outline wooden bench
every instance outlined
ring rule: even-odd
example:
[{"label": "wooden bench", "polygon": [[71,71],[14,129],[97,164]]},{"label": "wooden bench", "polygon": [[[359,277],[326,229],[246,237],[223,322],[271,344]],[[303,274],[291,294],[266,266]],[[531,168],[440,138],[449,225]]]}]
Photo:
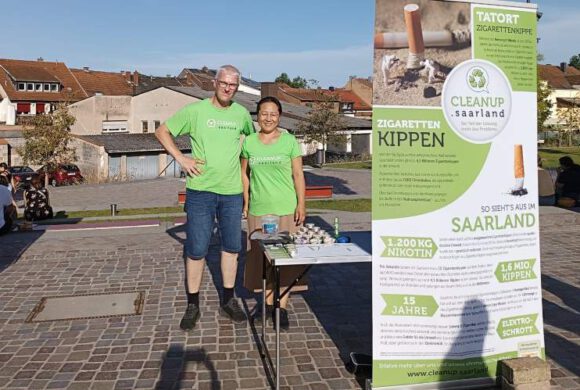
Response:
[{"label": "wooden bench", "polygon": [[329,185],[325,186],[306,186],[305,197],[307,199],[321,199],[332,198],[333,194],[333,186]]},{"label": "wooden bench", "polygon": [[[333,194],[333,186],[306,186],[305,195],[306,199],[325,199],[332,198]],[[178,204],[185,204],[186,191],[178,191]]]}]

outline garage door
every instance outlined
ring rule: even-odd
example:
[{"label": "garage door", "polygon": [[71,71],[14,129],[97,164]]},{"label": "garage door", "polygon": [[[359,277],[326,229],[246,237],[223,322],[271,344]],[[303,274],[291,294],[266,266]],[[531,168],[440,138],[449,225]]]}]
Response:
[{"label": "garage door", "polygon": [[371,134],[353,134],[351,139],[352,149],[352,154],[370,154],[370,146]]},{"label": "garage door", "polygon": [[169,163],[166,172],[166,176],[171,177],[180,177],[181,172],[181,168],[180,164],[172,157],[170,155],[168,159]]},{"label": "garage door", "polygon": [[158,175],[158,155],[157,154],[153,155],[147,155],[131,156],[127,156],[127,175],[130,180],[139,180],[156,178]]},{"label": "garage door", "polygon": [[116,181],[120,180],[121,166],[121,156],[109,156],[109,170],[108,177],[110,181]]}]

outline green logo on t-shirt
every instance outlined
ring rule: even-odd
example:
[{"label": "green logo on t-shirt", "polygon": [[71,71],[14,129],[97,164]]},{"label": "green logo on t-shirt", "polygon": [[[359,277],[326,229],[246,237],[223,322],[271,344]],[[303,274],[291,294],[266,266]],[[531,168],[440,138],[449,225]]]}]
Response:
[{"label": "green logo on t-shirt", "polygon": [[289,157],[288,156],[280,155],[274,155],[270,156],[251,156],[249,160],[250,166],[259,165],[274,164],[278,164],[284,161],[288,161]]}]

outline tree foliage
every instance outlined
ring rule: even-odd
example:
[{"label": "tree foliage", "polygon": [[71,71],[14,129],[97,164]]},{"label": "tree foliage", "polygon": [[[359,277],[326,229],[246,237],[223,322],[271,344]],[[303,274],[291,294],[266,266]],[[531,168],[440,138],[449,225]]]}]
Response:
[{"label": "tree foliage", "polygon": [[565,134],[567,146],[572,146],[574,137],[574,135],[580,131],[580,107],[574,102],[561,107],[557,107],[557,116],[559,120],[562,124],[560,134],[560,145],[562,145],[562,139]]},{"label": "tree foliage", "polygon": [[298,124],[296,134],[304,137],[304,142],[309,143],[316,141],[321,143],[325,146],[330,143],[338,144],[346,142],[346,136],[344,133],[347,128],[344,117],[335,111],[331,97],[321,94],[322,98],[320,103],[317,103],[311,110],[305,119]]},{"label": "tree foliage", "polygon": [[52,113],[37,115],[31,119],[31,125],[26,125],[23,131],[23,136],[25,140],[23,147],[17,149],[26,164],[37,165],[47,165],[50,167],[54,167],[59,163],[75,162],[76,158],[75,150],[69,146],[72,137],[70,133],[70,127],[75,123],[75,118],[70,113],[66,104],[60,103]]},{"label": "tree foliage", "polygon": [[580,70],[580,54],[575,54],[577,55],[573,55],[570,59],[569,65],[573,66],[574,67],[579,70]]},{"label": "tree foliage", "polygon": [[551,114],[553,104],[549,98],[552,92],[547,82],[538,77],[537,80],[537,131],[545,131],[546,129],[544,124]]},{"label": "tree foliage", "polygon": [[296,88],[314,88],[318,86],[318,81],[313,79],[307,80],[303,77],[297,76],[292,79],[291,80],[287,73],[281,73],[275,80],[276,83],[284,83],[291,87]]}]

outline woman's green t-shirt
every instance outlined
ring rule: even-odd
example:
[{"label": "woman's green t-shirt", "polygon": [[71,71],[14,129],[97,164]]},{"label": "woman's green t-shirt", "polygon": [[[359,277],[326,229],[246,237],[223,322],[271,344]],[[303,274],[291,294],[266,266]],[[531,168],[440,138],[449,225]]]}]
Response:
[{"label": "woman's green t-shirt", "polygon": [[249,213],[255,216],[260,216],[269,214],[278,215],[284,215],[293,214],[297,205],[297,198],[292,173],[292,159],[302,155],[300,147],[295,137],[287,132],[283,132],[274,144],[262,144],[257,133],[245,137],[242,148],[242,157],[248,160],[250,171],[250,190]]}]

